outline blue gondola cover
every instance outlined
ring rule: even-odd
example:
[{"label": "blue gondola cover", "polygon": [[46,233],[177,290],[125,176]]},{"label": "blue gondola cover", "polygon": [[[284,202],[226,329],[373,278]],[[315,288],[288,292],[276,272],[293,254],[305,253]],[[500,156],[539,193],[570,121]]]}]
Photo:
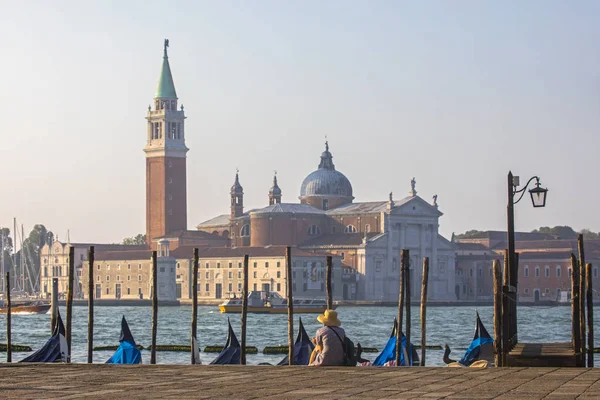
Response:
[{"label": "blue gondola cover", "polygon": [[60,361],[67,362],[69,357],[67,343],[65,337],[65,330],[64,325],[59,312],[57,318],[57,322],[52,336],[39,350],[22,360],[20,362],[58,362]]},{"label": "blue gondola cover", "polygon": [[[397,321],[398,320],[394,319],[394,326],[391,334],[385,347],[372,364],[374,366],[383,366],[386,362],[392,361],[396,359],[396,346],[397,340],[396,333]],[[409,351],[410,364],[411,366],[418,365],[419,359],[414,346],[410,343],[410,353]],[[406,366],[404,351],[401,351],[400,358],[400,366]],[[406,336],[402,333],[402,340],[401,344],[403,349],[407,349],[406,340]]]},{"label": "blue gondola cover", "polygon": [[224,348],[217,358],[210,363],[211,364],[227,365],[228,364],[240,364],[241,347],[235,334],[228,318],[228,334],[226,344]]},{"label": "blue gondola cover", "polygon": [[109,364],[138,364],[142,362],[141,352],[137,348],[133,337],[124,316],[123,315],[121,325],[120,346],[106,363]]},{"label": "blue gondola cover", "polygon": [[469,366],[475,361],[488,358],[487,353],[493,353],[493,340],[482,323],[478,313],[476,315],[476,328],[474,338],[465,354],[458,362],[462,365]]},{"label": "blue gondola cover", "polygon": [[[308,365],[310,358],[311,354],[315,347],[310,338],[306,332],[300,317],[299,322],[299,329],[297,337],[294,346],[294,365]],[[288,355],[283,360],[278,363],[278,365],[288,365]]]}]

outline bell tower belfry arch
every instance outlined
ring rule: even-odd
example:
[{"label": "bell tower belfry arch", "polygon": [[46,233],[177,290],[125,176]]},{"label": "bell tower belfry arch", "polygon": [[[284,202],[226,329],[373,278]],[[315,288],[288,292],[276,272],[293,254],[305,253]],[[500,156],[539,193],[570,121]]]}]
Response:
[{"label": "bell tower belfry arch", "polygon": [[163,59],[157,88],[153,105],[148,107],[147,118],[147,141],[144,150],[146,154],[146,240],[150,247],[153,239],[174,231],[187,229],[186,156],[188,149],[185,144],[185,115],[183,105],[178,109],[178,100],[170,67],[167,51],[170,42],[165,38]]}]

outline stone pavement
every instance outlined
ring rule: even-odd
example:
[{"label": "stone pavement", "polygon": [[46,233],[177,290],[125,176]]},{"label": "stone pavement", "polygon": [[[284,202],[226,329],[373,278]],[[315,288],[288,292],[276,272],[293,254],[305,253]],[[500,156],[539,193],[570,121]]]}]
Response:
[{"label": "stone pavement", "polygon": [[436,399],[470,398],[475,399],[595,399],[600,398],[600,369],[550,368],[497,368],[483,369],[422,367],[406,368],[376,368],[372,367],[340,368],[246,366],[140,365],[136,366],[85,364],[0,364],[0,399],[92,399],[96,398],[109,399],[261,399],[343,399],[347,398],[374,399],[408,399],[413,398]]}]

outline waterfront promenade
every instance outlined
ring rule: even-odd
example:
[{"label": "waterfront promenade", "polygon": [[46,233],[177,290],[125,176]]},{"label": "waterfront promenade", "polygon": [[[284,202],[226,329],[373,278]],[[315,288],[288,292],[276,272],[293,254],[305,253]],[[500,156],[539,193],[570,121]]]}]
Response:
[{"label": "waterfront promenade", "polygon": [[0,364],[0,399],[92,399],[99,398],[148,399],[158,398],[165,399],[341,399],[353,397],[363,399],[409,399],[416,398],[439,399],[445,398],[510,399],[585,399],[600,398],[600,369],[550,368],[498,368],[480,369],[458,368],[371,368],[367,367],[339,368],[240,366],[146,365],[134,366],[87,364]]}]

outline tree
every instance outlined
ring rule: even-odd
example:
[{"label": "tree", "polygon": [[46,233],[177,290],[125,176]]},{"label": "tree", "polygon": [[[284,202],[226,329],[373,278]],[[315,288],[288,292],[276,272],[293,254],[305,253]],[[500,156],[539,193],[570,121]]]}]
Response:
[{"label": "tree", "polygon": [[144,234],[139,234],[133,237],[128,237],[124,238],[122,244],[127,245],[142,245],[146,244],[146,235]]},{"label": "tree", "polygon": [[532,233],[542,233],[556,235],[560,239],[577,239],[577,233],[569,226],[555,226],[551,228],[546,226],[547,227],[541,227],[532,231]]},{"label": "tree", "polygon": [[584,239],[591,240],[600,240],[600,233],[595,233],[588,229],[583,229],[579,232],[582,234],[583,234]]},{"label": "tree", "polygon": [[457,239],[466,239],[478,236],[479,235],[485,233],[485,231],[473,230],[469,230],[462,234],[458,234],[454,236],[456,240]]}]

